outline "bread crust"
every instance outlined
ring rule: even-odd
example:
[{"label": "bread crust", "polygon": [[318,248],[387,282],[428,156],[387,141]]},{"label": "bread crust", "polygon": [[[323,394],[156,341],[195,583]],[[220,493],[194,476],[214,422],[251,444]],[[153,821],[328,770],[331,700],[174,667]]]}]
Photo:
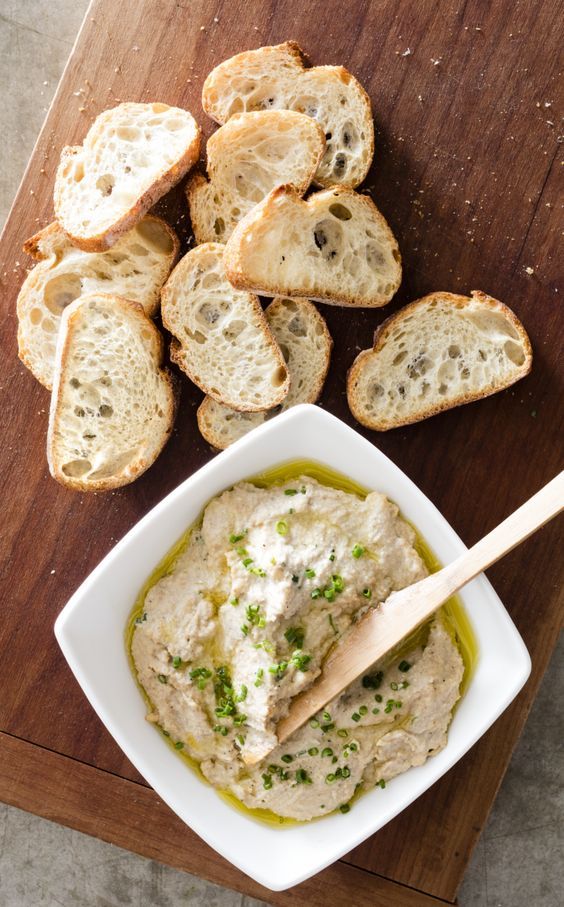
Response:
[{"label": "bread crust", "polygon": [[[84,295],[73,302],[64,313],[64,325],[59,337],[58,352],[51,399],[47,437],[47,460],[51,475],[60,484],[75,491],[107,491],[122,487],[134,481],[155,462],[171,435],[178,406],[179,384],[169,369],[162,367],[164,355],[164,341],[154,323],[146,316],[142,306],[138,303],[123,297],[99,293]],[[110,300],[118,305],[127,307],[132,315],[137,318],[143,329],[149,331],[155,366],[167,390],[168,396],[167,426],[151,459],[140,458],[126,475],[84,481],[79,478],[65,475],[59,467],[55,457],[54,444],[54,436],[60,422],[60,403],[59,394],[61,378],[70,355],[71,333],[72,324],[80,318],[79,307],[92,297]]]},{"label": "bread crust", "polygon": [[[170,320],[167,316],[167,298],[174,293],[174,284],[182,275],[182,270],[186,267],[191,267],[191,262],[185,261],[190,256],[202,255],[211,250],[217,254],[224,254],[225,246],[219,243],[205,243],[191,250],[178,264],[161,290],[161,313],[163,326],[173,335],[169,350],[171,360],[206,394],[210,396],[218,402],[240,412],[264,412],[265,406],[239,403],[233,407],[233,400],[227,400],[219,394],[208,384],[199,379],[191,366],[190,362],[186,360],[182,345],[176,335]],[[282,353],[264,315],[263,309],[258,299],[254,294],[247,293],[247,301],[253,310],[264,338],[278,364],[279,368],[284,370],[286,376],[268,409],[281,403],[288,394],[290,379]]]},{"label": "bread crust", "polygon": [[[510,386],[531,372],[533,355],[531,343],[523,325],[512,310],[498,300],[479,290],[473,290],[469,297],[446,292],[434,292],[412,302],[385,320],[374,332],[373,348],[360,351],[347,373],[347,399],[350,410],[355,419],[365,427],[379,431],[385,431],[422,421],[441,412],[490,396]],[[409,314],[437,298],[457,304],[466,304],[475,300],[493,310],[501,313],[507,318],[518,333],[525,352],[525,361],[516,375],[502,384],[496,385],[490,384],[487,388],[480,391],[461,394],[453,401],[423,407],[409,419],[378,420],[369,418],[363,410],[356,389],[356,385],[366,362],[383,349],[392,330]]]},{"label": "bread crust", "polygon": [[313,194],[303,201],[291,186],[281,186],[275,189],[238,224],[225,247],[225,266],[228,279],[233,286],[267,297],[284,296],[299,298],[304,297],[304,288],[293,285],[282,286],[282,284],[260,285],[245,273],[243,249],[248,242],[248,234],[261,229],[262,224],[267,223],[273,212],[279,198],[285,198],[299,206],[306,206],[312,211],[322,195],[328,198],[330,193],[336,200],[354,199],[355,204],[359,204],[364,207],[371,218],[376,219],[386,235],[399,269],[398,279],[394,282],[392,292],[385,296],[373,297],[370,301],[360,300],[353,294],[345,291],[337,295],[327,292],[323,293],[321,287],[317,286],[308,290],[307,297],[313,301],[338,306],[360,308],[376,308],[387,304],[401,285],[401,255],[397,241],[387,222],[370,197],[343,186],[335,186]]},{"label": "bread crust", "polygon": [[[77,234],[65,226],[64,219],[61,211],[65,189],[64,170],[73,157],[82,151],[84,146],[67,146],[62,149],[60,162],[56,173],[54,191],[54,206],[56,219],[73,244],[86,252],[98,252],[110,249],[120,237],[129,230],[171,189],[175,186],[199,159],[201,143],[201,129],[192,116],[195,128],[195,136],[180,158],[167,170],[162,170],[152,184],[137,198],[135,202],[110,228],[97,233],[86,235]],[[85,139],[85,143],[91,132],[96,126],[99,116],[92,125]],[[148,106],[158,102],[146,102]],[[101,116],[109,111],[104,111]]]},{"label": "bread crust", "polygon": [[[347,85],[353,84],[358,95],[358,99],[363,108],[363,127],[365,135],[363,141],[368,150],[366,162],[363,168],[359,170],[357,177],[352,180],[343,179],[338,185],[354,188],[362,183],[371,167],[374,153],[374,127],[371,100],[363,86],[348,70],[341,66],[311,66],[308,56],[296,41],[290,40],[278,45],[265,46],[240,53],[222,62],[209,73],[204,83],[202,91],[202,106],[207,115],[220,124],[227,121],[219,116],[213,99],[215,81],[222,77],[229,79],[235,71],[245,72],[256,59],[259,52],[267,61],[269,56],[276,58],[277,64],[284,55],[288,65],[295,68],[296,79],[305,74],[313,72],[331,75],[335,74],[340,81]],[[334,179],[319,177],[318,174],[314,180],[316,185],[328,188],[334,184]]]}]

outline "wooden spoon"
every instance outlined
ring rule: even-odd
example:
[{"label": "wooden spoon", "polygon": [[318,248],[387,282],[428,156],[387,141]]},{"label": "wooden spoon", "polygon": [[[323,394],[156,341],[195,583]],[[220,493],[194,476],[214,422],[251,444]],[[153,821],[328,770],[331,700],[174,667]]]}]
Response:
[{"label": "wooden spoon", "polygon": [[400,591],[392,593],[384,603],[368,611],[326,660],[321,675],[310,688],[293,699],[287,716],[280,721],[277,728],[278,742],[282,743],[308,719],[433,614],[446,600],[477,575],[506,554],[559,513],[564,507],[564,471],[551,481],[480,541],[443,569]]}]

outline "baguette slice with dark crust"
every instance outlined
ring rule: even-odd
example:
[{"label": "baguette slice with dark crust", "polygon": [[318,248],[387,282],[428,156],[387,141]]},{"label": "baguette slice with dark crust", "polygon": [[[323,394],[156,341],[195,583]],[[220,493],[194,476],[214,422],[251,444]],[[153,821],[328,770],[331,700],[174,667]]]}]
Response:
[{"label": "baguette slice with dark crust", "polygon": [[472,291],[471,298],[438,291],[410,304],[385,321],[375,332],[373,349],[360,352],[348,373],[347,386],[348,403],[354,417],[366,427],[382,431],[420,421],[447,409],[480,399],[504,389],[528,374],[532,366],[532,349],[527,333],[516,315],[505,305],[480,291]]},{"label": "baguette slice with dark crust", "polygon": [[290,184],[301,195],[308,189],[325,149],[325,139],[322,131],[316,122],[306,115],[286,110],[270,110],[236,115],[210,137],[207,143],[207,162],[208,180],[199,172],[191,175],[186,189],[192,225],[197,242],[226,242],[238,222],[277,185]]},{"label": "baguette slice with dark crust", "polygon": [[37,259],[38,263],[28,274],[19,293],[17,303],[18,327],[18,351],[20,359],[43,385],[50,389],[52,385],[57,338],[62,312],[74,299],[92,292],[103,292],[122,296],[141,304],[147,315],[153,316],[158,308],[160,290],[175,263],[180,248],[175,232],[161,219],[147,214],[107,252],[87,253],[75,247],[57,223],[52,223],[27,241],[23,251]]},{"label": "baguette slice with dark crust", "polygon": [[241,411],[261,411],[280,404],[289,391],[289,377],[282,353],[269,327],[258,299],[252,294],[234,289],[226,278],[224,270],[224,244],[206,243],[192,249],[178,264],[161,292],[161,309],[163,324],[174,336],[170,350],[171,358],[197,386],[220,403]]},{"label": "baguette slice with dark crust", "polygon": [[81,297],[69,305],[63,312],[58,344],[47,440],[47,457],[52,476],[63,485],[79,491],[106,491],[132,482],[155,461],[171,433],[176,410],[176,390],[172,375],[162,367],[163,341],[157,329],[138,304],[117,296],[95,293]]},{"label": "baguette slice with dark crust", "polygon": [[333,342],[324,320],[313,304],[306,299],[292,299],[279,297],[273,300],[265,311],[265,316],[286,360],[290,377],[290,389],[283,403],[273,410],[257,413],[241,413],[224,406],[209,397],[205,398],[197,412],[198,426],[203,437],[215,448],[224,449],[256,427],[262,424],[274,415],[300,403],[315,403],[320,396],[329,366]]},{"label": "baguette slice with dark crust", "polygon": [[317,120],[322,128],[326,139],[326,148],[314,180],[321,186],[341,185],[355,188],[363,181],[371,165],[374,149],[374,130],[370,100],[366,92],[354,76],[341,66],[306,66],[304,53],[296,42],[289,41],[279,45],[262,47],[238,54],[218,65],[208,76],[204,84],[202,95],[202,107],[216,122],[225,123],[233,114],[268,109],[288,109],[303,113]]},{"label": "baguette slice with dark crust", "polygon": [[133,103],[127,102],[105,111],[98,116],[90,128],[82,145],[63,148],[54,186],[54,202],[56,219],[74,244],[85,251],[102,251],[112,247],[121,235],[131,229],[155,203],[179,181],[198,160],[200,149],[200,128],[189,111],[159,103]]},{"label": "baguette slice with dark crust", "polygon": [[305,202],[290,186],[276,188],[237,225],[225,248],[225,264],[227,276],[233,286],[267,296],[305,297],[328,304],[355,307],[379,307],[390,301],[401,281],[401,258],[397,243],[386,221],[370,197],[345,188],[336,187],[312,194]]}]

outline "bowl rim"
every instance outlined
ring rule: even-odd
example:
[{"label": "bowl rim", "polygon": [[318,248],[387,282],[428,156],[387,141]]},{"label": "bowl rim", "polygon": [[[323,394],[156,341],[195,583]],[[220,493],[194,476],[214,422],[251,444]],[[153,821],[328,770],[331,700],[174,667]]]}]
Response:
[{"label": "bowl rim", "polygon": [[[420,523],[434,523],[455,556],[467,549],[454,530],[434,505],[405,473],[374,445],[336,417],[311,404],[301,404],[271,419],[214,457],[176,487],[136,523],[86,578],[69,600],[55,621],[55,636],[72,671],[98,716],[131,762],[166,803],[190,828],[219,853],[256,881],[273,891],[285,890],[314,875],[355,847],[402,811],[454,765],[492,724],[518,693],[530,673],[530,658],[522,639],[490,583],[482,573],[466,587],[461,596],[463,603],[470,590],[496,611],[514,655],[512,678],[495,704],[456,748],[449,748],[455,718],[449,728],[449,740],[445,748],[422,766],[412,769],[397,778],[410,777],[424,769],[430,780],[423,784],[411,783],[412,795],[399,797],[399,806],[388,805],[382,823],[376,818],[368,832],[369,816],[361,823],[344,822],[357,812],[358,806],[374,797],[374,790],[367,792],[346,816],[323,816],[324,828],[337,817],[343,833],[338,844],[325,848],[313,848],[307,867],[304,862],[298,867],[282,866],[236,852],[239,844],[222,840],[222,829],[211,829],[209,821],[182,809],[162,777],[162,773],[117,724],[108,705],[108,693],[100,689],[100,678],[93,680],[80,655],[80,616],[90,608],[89,602],[99,583],[134,551],[141,541],[164,516],[173,513],[194,492],[199,491],[204,502],[190,518],[184,517],[184,529],[193,521],[206,503],[226,488],[257,473],[250,470],[233,480],[222,480],[250,451],[273,446],[264,470],[293,458],[278,456],[276,442],[306,435],[315,426],[321,436],[328,433],[347,446],[351,445],[401,483],[401,494],[389,494],[392,499],[411,497],[414,502],[425,503]],[[256,826],[256,820],[236,811],[194,773],[194,777],[203,790],[209,790],[222,807]],[[261,824],[265,839],[271,834],[287,836],[293,829],[319,828],[318,822],[270,829]],[[141,568],[138,589],[163,556],[156,556],[149,570]],[[351,468],[338,470],[355,480],[355,461],[351,457]],[[219,484],[220,490],[202,494],[202,489]],[[186,767],[174,752],[169,754],[186,772]],[[156,732],[154,738],[164,748],[171,750]],[[427,540],[427,530],[415,520],[418,529]],[[473,677],[462,701],[467,697],[474,681]],[[476,633],[475,620],[465,609]],[[324,462],[319,454],[308,458]],[[167,542],[163,555],[175,543]],[[133,605],[128,598],[127,615]]]}]

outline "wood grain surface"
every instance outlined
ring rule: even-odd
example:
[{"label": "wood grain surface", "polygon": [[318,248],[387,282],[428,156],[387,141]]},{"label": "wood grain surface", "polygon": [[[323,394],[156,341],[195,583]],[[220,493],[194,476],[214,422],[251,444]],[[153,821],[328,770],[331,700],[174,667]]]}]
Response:
[{"label": "wood grain surface", "polygon": [[[397,235],[404,262],[404,284],[391,304],[378,312],[323,308],[336,346],[321,405],[354,426],[345,398],[345,373],[360,348],[370,347],[373,329],[403,304],[434,289],[464,292],[480,288],[510,305],[524,322],[535,350],[532,374],[510,390],[413,426],[383,434],[360,430],[404,470],[436,504],[467,544],[472,544],[562,468],[562,326],[557,247],[563,229],[560,216],[562,80],[558,23],[564,14],[564,2],[421,0],[416,4],[394,0],[315,0],[296,2],[129,0],[93,0],[7,223],[0,246],[2,439],[0,463],[4,507],[0,530],[1,623],[0,628],[0,731],[50,752],[49,771],[75,773],[79,780],[90,766],[101,786],[123,779],[121,808],[135,820],[136,797],[153,796],[98,721],[67,668],[53,637],[53,620],[84,577],[145,512],[214,454],[197,433],[195,412],[202,394],[185,379],[174,436],[155,465],[137,483],[114,493],[87,496],[64,490],[49,477],[44,455],[49,396],[17,360],[15,301],[29,261],[20,250],[24,240],[52,218],[52,179],[62,145],[80,142],[97,112],[122,100],[157,100],[189,108],[209,135],[215,128],[200,109],[201,84],[209,70],[228,55],[253,47],[295,38],[315,63],[344,64],[358,77],[371,95],[376,125],[375,159],[366,185]],[[555,523],[489,571],[490,578],[523,635],[533,658],[533,675],[520,697],[464,760],[396,820],[345,858],[378,885],[372,874],[452,902],[475,841],[482,828],[552,650],[561,623],[563,562],[558,544],[562,529]],[[22,784],[3,774],[2,797],[44,815],[45,789],[32,768]],[[192,834],[197,856],[190,869],[251,893],[255,887],[232,868],[219,866]],[[151,855],[156,853],[142,832],[117,831],[103,814],[85,830]],[[189,225],[180,187],[158,207],[188,241]],[[161,823],[170,823],[167,843],[178,833],[178,820],[161,805]],[[187,868],[172,845],[156,857]],[[311,895],[297,890],[295,903],[312,904]],[[84,827],[76,805],[72,818],[54,817]]]}]

